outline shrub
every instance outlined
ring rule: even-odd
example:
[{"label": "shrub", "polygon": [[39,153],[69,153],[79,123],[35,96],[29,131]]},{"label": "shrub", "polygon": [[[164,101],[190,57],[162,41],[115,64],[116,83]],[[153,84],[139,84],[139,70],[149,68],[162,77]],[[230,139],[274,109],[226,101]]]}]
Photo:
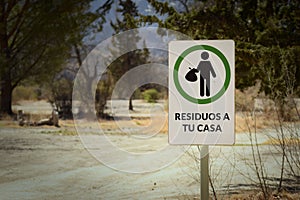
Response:
[{"label": "shrub", "polygon": [[159,92],[155,89],[147,89],[149,90],[145,90],[143,93],[143,97],[145,101],[146,100],[149,103],[155,103],[159,98]]},{"label": "shrub", "polygon": [[95,100],[96,100],[95,104],[97,115],[98,117],[103,118],[111,118],[105,113],[104,113],[107,100],[111,97],[111,95],[113,88],[114,80],[113,82],[113,77],[110,71],[107,71],[102,77],[98,83],[96,91]]},{"label": "shrub", "polygon": [[16,87],[13,92],[13,102],[17,102],[21,100],[37,100],[38,96],[36,88],[32,86],[21,86],[23,85]]},{"label": "shrub", "polygon": [[142,99],[143,97],[143,95],[139,87],[138,89],[136,89],[132,95],[132,99]]},{"label": "shrub", "polygon": [[53,105],[54,105],[57,110],[58,111],[61,118],[66,119],[70,119],[73,117],[72,110],[72,93],[73,83],[72,81],[65,78],[61,78],[54,81],[50,84],[51,90],[51,94],[48,98],[49,102]]}]

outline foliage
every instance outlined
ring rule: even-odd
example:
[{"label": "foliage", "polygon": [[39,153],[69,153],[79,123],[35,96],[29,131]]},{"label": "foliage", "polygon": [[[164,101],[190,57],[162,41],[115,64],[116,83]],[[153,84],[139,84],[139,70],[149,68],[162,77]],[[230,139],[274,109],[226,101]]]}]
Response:
[{"label": "foliage", "polygon": [[142,94],[141,89],[139,88],[135,90],[132,96],[133,99],[141,99],[143,97]]},{"label": "foliage", "polygon": [[68,119],[72,118],[72,89],[73,85],[72,81],[65,78],[61,78],[51,82],[51,87],[50,85],[51,91],[51,96],[48,97],[49,102],[52,104],[59,113],[60,117],[64,119]]},{"label": "foliage", "polygon": [[[141,16],[141,21],[147,24],[152,23],[156,23],[161,27],[175,30],[186,34],[195,39],[233,39],[236,43],[236,85],[238,89],[243,89],[255,84],[257,78],[262,81],[261,90],[269,94],[270,88],[275,89],[279,95],[286,96],[286,84],[292,84],[293,91],[298,89],[300,85],[300,63],[299,58],[295,55],[299,55],[300,39],[299,25],[300,21],[299,14],[300,2],[295,0],[287,1],[278,0],[274,1],[268,0],[258,1],[254,0],[240,1],[228,1],[224,0],[218,1],[209,0],[205,1],[178,1],[176,2],[182,4],[185,10],[179,10],[168,3],[155,0],[147,0],[158,14],[165,17],[160,18],[154,15],[150,16]],[[290,83],[285,83],[287,79]]]},{"label": "foliage", "polygon": [[[131,49],[137,49],[127,53],[121,56],[115,61],[109,67],[113,75],[115,81],[118,81],[121,77],[124,74],[131,69],[139,65],[147,63],[149,52],[144,41],[143,42],[143,49],[138,48],[138,44],[141,39],[139,35],[138,31],[132,29],[138,28],[138,11],[136,3],[131,0],[119,0],[119,6],[116,11],[121,14],[121,19],[117,18],[115,22],[110,22],[116,34],[122,31],[132,30],[127,33],[127,37],[125,37],[119,41],[114,40],[113,43],[114,48],[110,50],[112,55],[116,54],[120,48],[124,48],[124,43]],[[132,97],[129,97],[129,110],[133,110]],[[130,40],[127,39],[130,38]]]},{"label": "foliage", "polygon": [[102,77],[97,86],[95,99],[96,101],[96,106],[97,116],[101,118],[105,118],[107,117],[105,113],[104,112],[107,100],[110,96],[112,92],[113,81],[113,77],[110,71],[107,71]]},{"label": "foliage", "polygon": [[[260,91],[264,93],[274,100],[276,113],[272,113],[278,120],[279,126],[276,131],[278,140],[280,141],[279,148],[281,159],[278,163],[280,166],[281,172],[279,176],[277,190],[280,191],[283,189],[283,181],[286,177],[285,167],[288,162],[290,167],[299,163],[299,154],[292,154],[297,151],[296,144],[290,148],[287,147],[286,141],[292,134],[297,137],[299,130],[291,129],[291,133],[287,134],[283,121],[288,120],[282,109],[286,102],[286,99],[290,99],[299,94],[300,80],[300,65],[299,54],[300,42],[299,38],[300,34],[299,28],[300,20],[299,14],[300,2],[296,0],[282,1],[284,0],[262,0],[230,1],[222,0],[218,1],[210,0],[203,1],[185,0],[177,0],[174,7],[174,2],[170,3],[164,2],[157,0],[147,0],[155,10],[157,15],[141,16],[141,22],[148,24],[157,24],[161,27],[170,29],[184,33],[196,40],[203,39],[233,39],[236,44],[235,54],[236,62],[235,68],[236,78],[236,87],[242,91],[253,85],[259,80],[260,84]],[[265,199],[269,198],[270,192],[268,183],[265,165],[258,142],[255,129],[254,133],[249,130],[251,144],[253,165],[251,162],[251,167],[254,168],[259,185]],[[184,9],[178,9],[178,4],[182,4]],[[287,152],[288,148],[290,150],[289,157]],[[295,178],[299,178],[297,172]],[[254,116],[252,112],[250,116]]]},{"label": "foliage", "polygon": [[90,21],[94,19],[94,15],[88,11],[90,5],[90,1],[69,1],[65,0],[59,1],[47,1],[26,0],[22,1],[1,1],[0,6],[1,13],[0,18],[0,59],[1,69],[0,73],[1,81],[1,112],[11,114],[11,95],[14,88],[25,80],[38,81],[46,81],[51,79],[52,75],[59,71],[68,57],[73,43],[81,40]]},{"label": "foliage", "polygon": [[159,92],[155,89],[154,88],[146,90],[142,93],[145,100],[149,103],[155,103],[159,98]]},{"label": "foliage", "polygon": [[17,87],[16,87],[14,91],[13,92],[13,102],[17,102],[21,100],[37,100],[39,95],[38,96],[38,91],[36,87],[32,86],[25,86],[21,85]]}]

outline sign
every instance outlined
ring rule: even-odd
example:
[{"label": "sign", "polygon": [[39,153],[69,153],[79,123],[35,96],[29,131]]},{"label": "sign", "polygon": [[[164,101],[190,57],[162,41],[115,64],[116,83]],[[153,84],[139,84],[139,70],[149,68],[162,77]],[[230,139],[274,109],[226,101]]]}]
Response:
[{"label": "sign", "polygon": [[197,41],[191,40],[189,41],[173,41],[169,43],[169,144],[176,144],[230,145],[234,144],[235,140],[235,132],[234,134],[235,122],[234,93],[235,89],[234,40],[201,40]]}]

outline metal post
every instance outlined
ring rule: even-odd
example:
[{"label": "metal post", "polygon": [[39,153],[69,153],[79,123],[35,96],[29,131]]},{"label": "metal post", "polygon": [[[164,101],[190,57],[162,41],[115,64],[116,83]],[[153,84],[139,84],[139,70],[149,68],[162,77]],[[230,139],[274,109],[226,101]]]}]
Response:
[{"label": "metal post", "polygon": [[201,169],[200,176],[201,176],[200,183],[201,184],[200,189],[200,199],[203,200],[209,200],[209,147],[208,145],[204,145],[201,147],[200,154],[201,162],[201,166],[200,171]]}]

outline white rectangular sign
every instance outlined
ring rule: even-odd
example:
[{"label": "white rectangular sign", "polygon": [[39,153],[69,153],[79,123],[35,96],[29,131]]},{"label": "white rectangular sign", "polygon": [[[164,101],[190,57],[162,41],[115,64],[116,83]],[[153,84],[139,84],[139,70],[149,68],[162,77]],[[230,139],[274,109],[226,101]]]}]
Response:
[{"label": "white rectangular sign", "polygon": [[225,145],[232,145],[235,141],[235,110],[234,103],[235,81],[235,65],[234,40],[194,40],[184,41],[173,41],[169,43],[169,144],[176,144]]}]

